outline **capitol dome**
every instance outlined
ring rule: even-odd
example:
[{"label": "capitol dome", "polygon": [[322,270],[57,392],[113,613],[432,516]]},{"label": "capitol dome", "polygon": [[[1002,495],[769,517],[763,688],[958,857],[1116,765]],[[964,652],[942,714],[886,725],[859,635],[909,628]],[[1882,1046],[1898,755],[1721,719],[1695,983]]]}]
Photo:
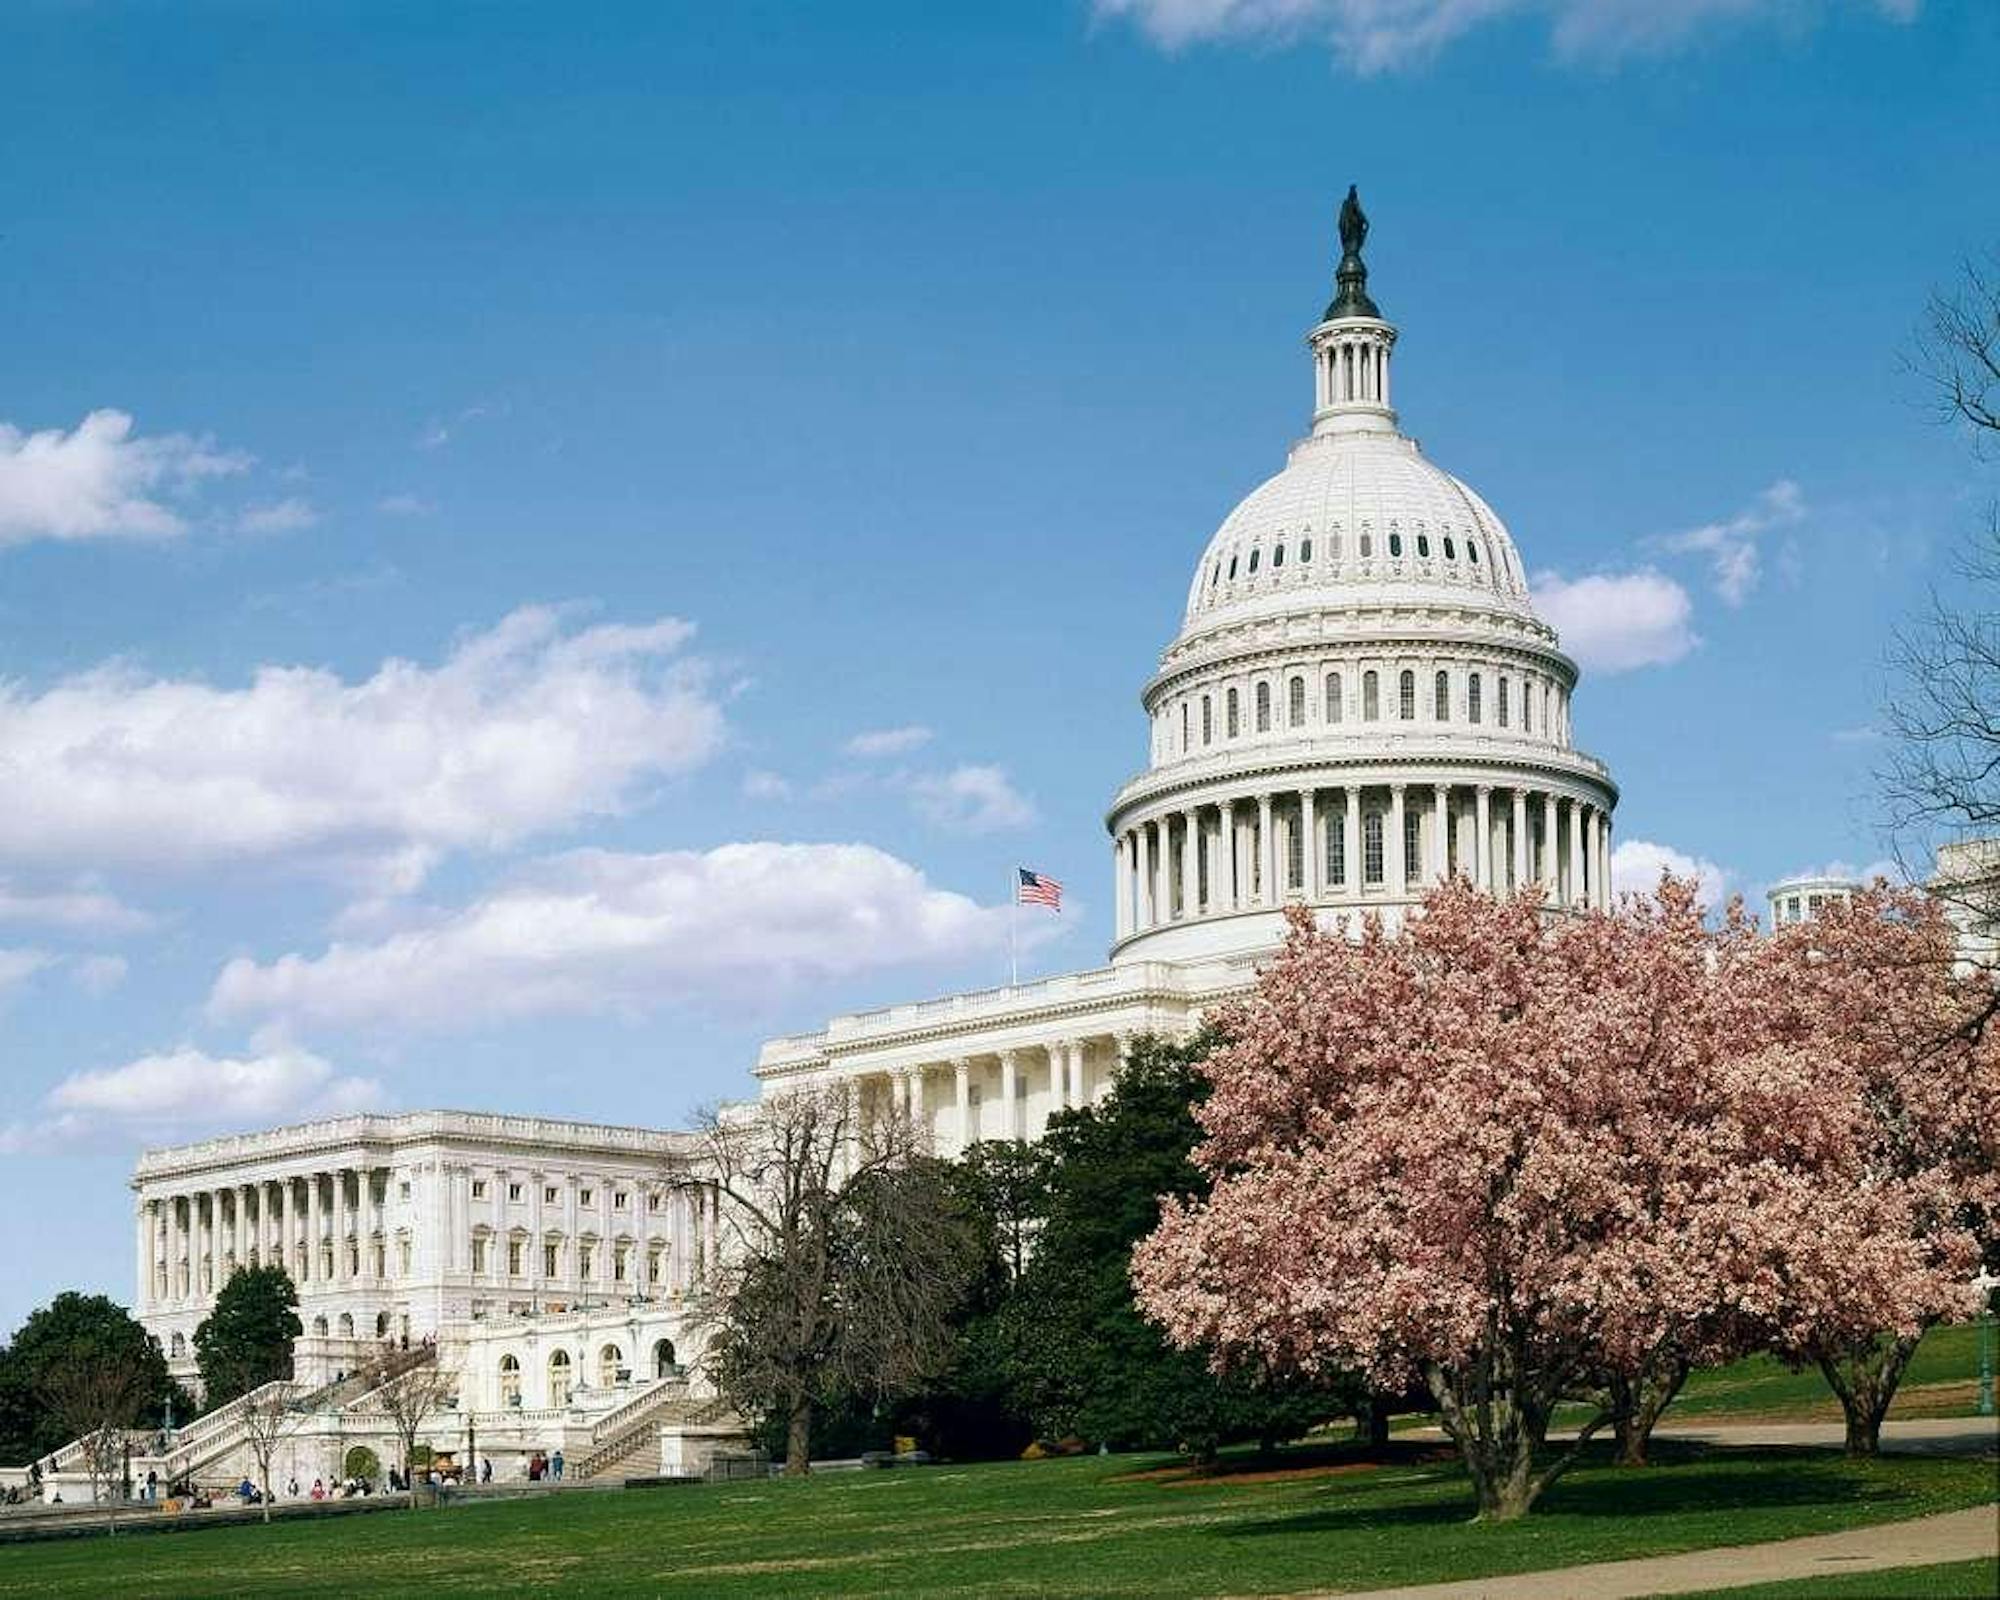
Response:
[{"label": "capitol dome", "polygon": [[1503,521],[1475,491],[1425,458],[1390,406],[1392,352],[1398,336],[1370,298],[1361,253],[1368,223],[1352,190],[1343,208],[1335,300],[1306,337],[1315,386],[1310,432],[1291,448],[1283,469],[1250,492],[1223,521],[1197,562],[1180,629],[1142,695],[1151,725],[1149,768],[1122,787],[1107,817],[1116,854],[1117,961],[1255,957],[1282,937],[1282,906],[1304,902],[1331,926],[1372,911],[1394,924],[1436,882],[1457,873],[1497,893],[1537,884],[1555,911],[1609,904],[1610,817],[1618,795],[1604,764],[1574,748],[1569,717],[1578,670],[1532,607],[1523,562]]}]

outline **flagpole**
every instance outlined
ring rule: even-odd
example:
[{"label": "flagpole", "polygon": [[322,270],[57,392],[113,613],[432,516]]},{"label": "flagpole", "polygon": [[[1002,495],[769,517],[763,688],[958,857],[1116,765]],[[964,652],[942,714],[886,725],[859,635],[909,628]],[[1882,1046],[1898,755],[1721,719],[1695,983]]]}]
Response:
[{"label": "flagpole", "polygon": [[1019,899],[1019,870],[1010,871],[1009,896],[1009,931],[1010,987],[1018,987],[1018,963],[1016,929]]}]

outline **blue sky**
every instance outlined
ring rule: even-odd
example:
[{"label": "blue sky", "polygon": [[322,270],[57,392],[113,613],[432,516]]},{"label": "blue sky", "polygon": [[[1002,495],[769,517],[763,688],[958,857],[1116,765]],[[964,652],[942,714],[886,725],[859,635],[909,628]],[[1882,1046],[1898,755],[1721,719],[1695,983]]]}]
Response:
[{"label": "blue sky", "polygon": [[1028,971],[1100,960],[1111,922],[1102,806],[1145,753],[1137,691],[1177,623],[1191,566],[1229,506],[1280,463],[1311,397],[1300,337],[1328,295],[1337,199],[1356,180],[1372,213],[1372,289],[1402,330],[1397,389],[1406,428],[1499,508],[1587,668],[1575,725],[1623,785],[1619,837],[1681,853],[1745,892],[1795,868],[1880,856],[1870,784],[1884,650],[1990,492],[1899,365],[1927,292],[1999,236],[2000,12],[1982,0],[1521,0],[1478,9],[1440,0],[1063,0],[991,6],[24,4],[0,15],[0,811],[0,1207],[15,1223],[0,1324],[68,1284],[126,1293],[133,1269],[124,1179],[139,1145],[351,1106],[456,1105],[660,1124],[747,1087],[757,1039],[849,1009],[1004,977],[1006,873],[1020,861],[1066,880],[1071,907],[1033,926]]}]

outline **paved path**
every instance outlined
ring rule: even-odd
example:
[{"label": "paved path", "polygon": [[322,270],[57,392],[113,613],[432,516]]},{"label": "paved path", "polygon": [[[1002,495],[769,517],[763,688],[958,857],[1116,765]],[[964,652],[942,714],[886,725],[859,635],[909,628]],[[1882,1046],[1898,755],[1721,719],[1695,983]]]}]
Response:
[{"label": "paved path", "polygon": [[[1884,1453],[1993,1457],[2000,1454],[2000,1418],[1961,1417],[1888,1421],[1883,1426],[1881,1443]],[[1706,1422],[1694,1421],[1661,1423],[1653,1437],[1742,1446],[1796,1446],[1841,1449],[1846,1441],[1842,1422],[1769,1423]],[[1437,1427],[1410,1430],[1401,1437],[1443,1440],[1445,1434]],[[1567,1436],[1559,1429],[1549,1436],[1554,1440]]]},{"label": "paved path", "polygon": [[1627,1600],[1780,1581],[1944,1563],[2000,1555],[2000,1506],[1991,1505],[1917,1519],[1808,1537],[1530,1573],[1376,1591],[1345,1600]]}]

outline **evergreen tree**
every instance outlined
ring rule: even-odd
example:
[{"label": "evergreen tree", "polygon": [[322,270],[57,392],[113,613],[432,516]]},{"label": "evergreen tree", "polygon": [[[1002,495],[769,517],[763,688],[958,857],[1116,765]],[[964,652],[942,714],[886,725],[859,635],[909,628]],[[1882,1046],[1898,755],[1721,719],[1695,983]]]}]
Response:
[{"label": "evergreen tree", "polygon": [[159,1343],[123,1308],[105,1296],[66,1291],[29,1316],[0,1355],[0,1463],[26,1464],[70,1442],[70,1436],[47,1400],[50,1376],[61,1367],[102,1361],[127,1366],[138,1373],[143,1401],[139,1413],[140,1426],[159,1427],[170,1395],[182,1420],[191,1414],[182,1391],[170,1380]]},{"label": "evergreen tree", "polygon": [[283,1266],[269,1265],[234,1270],[223,1286],[208,1317],[198,1325],[193,1340],[208,1406],[220,1405],[267,1382],[292,1377],[293,1342],[302,1332],[295,1287]]}]

